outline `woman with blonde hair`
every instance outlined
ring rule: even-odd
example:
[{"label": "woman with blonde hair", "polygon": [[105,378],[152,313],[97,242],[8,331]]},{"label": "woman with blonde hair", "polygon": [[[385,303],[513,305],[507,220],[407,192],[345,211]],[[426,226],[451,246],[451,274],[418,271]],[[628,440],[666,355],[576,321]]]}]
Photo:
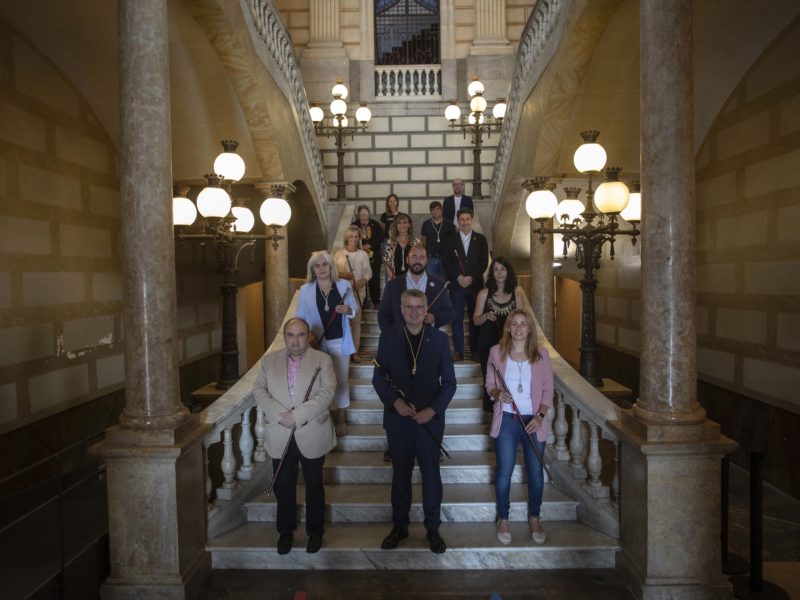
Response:
[{"label": "woman with blonde hair", "polygon": [[[367,285],[372,276],[372,272],[368,255],[358,247],[361,240],[361,233],[358,227],[351,225],[345,231],[343,238],[344,247],[338,250],[334,256],[334,260],[339,278],[350,281],[358,304],[362,312],[367,293]],[[353,362],[360,362],[358,351],[360,346],[361,318],[350,319],[351,333],[354,341],[355,351],[351,358]]]},{"label": "woman with blonde hair", "polygon": [[419,239],[414,235],[411,217],[404,213],[398,213],[389,230],[389,239],[387,243],[384,258],[386,269],[387,281],[393,279],[398,276],[404,276],[407,268],[406,262],[406,258],[408,250],[415,245],[421,243]]},{"label": "woman with blonde hair", "polygon": [[[510,313],[505,322],[501,341],[490,349],[486,378],[486,390],[495,403],[490,434],[495,439],[496,459],[495,485],[497,518],[497,538],[504,546],[512,543],[509,522],[511,476],[515,466],[518,445],[522,444],[528,491],[528,520],[531,537],[538,544],[544,543],[547,537],[539,519],[544,485],[543,466],[530,441],[524,438],[529,436],[538,449],[538,455],[543,457],[548,433],[547,410],[552,406],[554,389],[552,368],[547,348],[538,344],[534,316],[528,308],[517,308]],[[517,418],[511,402],[515,404],[523,418],[521,423]]]},{"label": "woman with blonde hair", "polygon": [[338,381],[333,403],[337,407],[336,424],[336,435],[341,436],[346,435],[346,407],[350,404],[349,391],[349,370],[350,356],[355,352],[355,348],[349,324],[346,322],[357,316],[359,309],[350,284],[346,281],[338,279],[336,267],[329,253],[325,251],[313,252],[307,264],[308,282],[301,287],[297,311],[295,316],[305,320],[319,343],[319,349],[331,356]]}]

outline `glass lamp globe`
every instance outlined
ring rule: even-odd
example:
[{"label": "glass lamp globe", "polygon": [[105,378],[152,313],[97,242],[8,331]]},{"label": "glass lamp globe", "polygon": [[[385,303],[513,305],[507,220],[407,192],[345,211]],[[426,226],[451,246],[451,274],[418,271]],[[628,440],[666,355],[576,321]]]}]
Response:
[{"label": "glass lamp globe", "polygon": [[470,97],[484,93],[485,89],[483,84],[478,79],[474,79],[468,86],[468,93]]},{"label": "glass lamp globe", "polygon": [[470,110],[473,112],[483,113],[487,107],[487,101],[482,95],[476,95],[471,98],[470,104]]},{"label": "glass lamp globe", "polygon": [[634,187],[632,184],[631,188],[628,205],[620,212],[620,216],[625,220],[631,223],[637,223],[641,222],[641,212],[642,204],[641,193],[638,189],[638,186]]},{"label": "glass lamp globe", "polygon": [[451,104],[446,107],[445,112],[445,118],[449,121],[454,122],[460,119],[461,111],[457,104],[456,104],[454,100]]},{"label": "glass lamp globe", "polygon": [[618,214],[626,208],[629,202],[630,193],[627,187],[623,182],[615,180],[611,180],[603,183],[596,189],[594,196],[594,201],[595,205],[600,212],[607,214]]},{"label": "glass lamp globe", "polygon": [[335,116],[344,115],[347,109],[347,104],[343,99],[337,98],[331,102],[330,107],[331,113]]},{"label": "glass lamp globe", "polygon": [[504,99],[501,98],[496,101],[496,103],[493,108],[493,116],[496,120],[501,121],[505,118],[507,108],[507,104]]},{"label": "glass lamp globe", "polygon": [[233,224],[233,231],[243,233],[249,232],[254,228],[255,220],[253,213],[249,208],[242,206],[233,206],[231,211],[236,220]]},{"label": "glass lamp globe", "polygon": [[341,115],[340,120],[335,120],[335,124],[336,126],[347,127],[349,123],[348,119],[345,115]]},{"label": "glass lamp globe", "polygon": [[291,208],[287,201],[281,198],[266,198],[262,204],[259,212],[261,220],[268,226],[284,227],[291,218]]},{"label": "glass lamp globe", "polygon": [[567,214],[567,220],[570,224],[576,219],[580,218],[581,214],[584,212],[585,208],[584,204],[579,200],[571,198],[566,198],[559,203],[555,214],[558,220],[562,220],[563,215]]},{"label": "glass lamp globe", "polygon": [[595,172],[600,172],[605,166],[607,159],[607,155],[605,150],[600,144],[596,143],[596,139],[599,134],[599,131],[583,131],[580,136],[584,139],[584,143],[578,148],[574,154],[573,161],[576,168],[580,173]]},{"label": "glass lamp globe", "polygon": [[314,124],[318,124],[322,122],[324,117],[324,112],[322,108],[315,104],[310,106],[309,111],[311,119]]},{"label": "glass lamp globe", "polygon": [[209,185],[202,190],[197,197],[197,206],[198,210],[203,217],[210,218],[224,218],[230,211],[231,205],[231,201],[230,197],[226,191],[219,187],[217,178],[209,178]]},{"label": "glass lamp globe", "polygon": [[356,119],[360,124],[365,125],[371,120],[371,111],[366,105],[362,105],[357,109],[356,114]]},{"label": "glass lamp globe", "polygon": [[214,163],[214,172],[222,176],[229,181],[238,181],[243,177],[245,170],[245,164],[242,158],[235,151],[238,146],[238,142],[231,140],[222,140],[221,144],[225,150],[217,156]]},{"label": "glass lamp globe", "polygon": [[193,224],[197,216],[197,210],[194,204],[189,198],[182,196],[177,196],[173,198],[173,226],[189,226]]},{"label": "glass lamp globe", "polygon": [[341,98],[342,100],[346,100],[348,96],[348,89],[342,81],[337,81],[337,83],[333,86],[332,91],[332,95],[336,98]]},{"label": "glass lamp globe", "polygon": [[471,112],[468,118],[469,125],[475,125],[476,123],[483,124],[485,119],[483,113],[479,113]]},{"label": "glass lamp globe", "polygon": [[544,189],[540,190],[535,190],[528,195],[526,202],[526,211],[530,218],[534,220],[544,220],[552,218],[556,212],[558,205],[558,200],[554,193],[549,190]]}]

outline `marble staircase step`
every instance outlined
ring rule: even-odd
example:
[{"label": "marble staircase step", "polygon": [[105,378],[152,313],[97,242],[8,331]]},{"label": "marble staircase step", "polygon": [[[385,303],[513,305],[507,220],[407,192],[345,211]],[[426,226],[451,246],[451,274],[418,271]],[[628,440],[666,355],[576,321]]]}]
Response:
[{"label": "marble staircase step", "polygon": [[409,529],[410,537],[394,550],[382,550],[379,546],[391,527],[385,523],[334,523],[327,526],[322,549],[316,554],[305,553],[306,536],[302,527],[296,531],[294,549],[288,554],[280,556],[275,549],[278,535],[273,523],[252,522],[210,540],[206,547],[211,556],[213,569],[289,569],[298,570],[321,569],[397,570],[526,569],[571,569],[614,568],[616,552],[620,549],[618,541],[574,521],[553,521],[543,523],[548,536],[546,544],[536,545],[530,539],[526,523],[511,523],[512,541],[511,546],[503,546],[496,540],[494,523],[445,523],[439,531],[448,545],[448,551],[438,556],[430,552],[422,524],[412,524]]},{"label": "marble staircase step", "polygon": [[[364,379],[371,380],[374,371],[374,367],[369,361],[375,356],[375,352],[367,353],[358,352],[362,359],[362,363],[351,363],[349,374],[351,379]],[[454,368],[456,377],[459,382],[463,379],[468,378],[481,378],[480,364],[475,361],[468,361],[459,361],[454,364]]]},{"label": "marble staircase step", "polygon": [[[452,424],[448,423],[445,432],[445,446],[450,452],[457,451],[478,451],[489,450],[492,446],[492,441],[488,434],[488,425],[484,423]],[[339,437],[336,452],[364,451],[383,452],[387,447],[385,431],[380,423],[373,424],[348,424],[347,435]],[[350,417],[348,412],[348,422]]]},{"label": "marble staircase step", "polygon": [[[477,377],[461,377],[457,379],[457,387],[454,395],[453,400],[468,399],[474,400],[481,397],[483,389],[483,379],[479,376]],[[351,376],[349,380],[350,386],[350,397],[352,401],[373,399],[377,401],[377,394],[373,386],[371,378],[367,379],[355,378]]]},{"label": "marble staircase step", "polygon": [[[352,484],[363,484],[390,483],[392,478],[391,464],[383,462],[383,452],[333,452],[327,456],[323,471],[325,484],[343,483]],[[462,451],[450,453],[450,458],[443,457],[440,467],[442,481],[446,484],[457,483],[490,483],[494,481],[495,463],[494,453],[489,451]],[[522,482],[524,478],[523,469],[519,460],[512,473],[512,483]],[[418,484],[421,480],[419,468],[415,466],[412,476],[412,482]]]},{"label": "marble staircase step", "polygon": [[[365,484],[359,485],[334,484],[326,486],[326,523],[391,523],[390,484]],[[441,510],[442,522],[494,522],[496,515],[494,485],[480,484],[445,485]],[[544,521],[560,521],[577,520],[577,503],[549,484],[545,489],[541,515]],[[272,522],[276,521],[276,505],[274,497],[262,493],[245,506],[248,521]],[[526,522],[527,516],[527,485],[520,483],[512,484],[510,492],[511,504],[509,516],[510,521]],[[423,522],[422,494],[420,485],[415,485],[412,494],[413,500],[410,515],[411,522]],[[304,521],[304,488],[301,484],[297,491],[299,516]]]},{"label": "marble staircase step", "polygon": [[[455,424],[467,424],[490,423],[491,415],[483,411],[479,400],[474,398],[470,399],[454,399],[450,404],[446,412],[446,429]],[[383,406],[373,393],[372,399],[352,401],[347,410],[347,417],[348,423],[357,424],[381,424],[383,420]]]}]

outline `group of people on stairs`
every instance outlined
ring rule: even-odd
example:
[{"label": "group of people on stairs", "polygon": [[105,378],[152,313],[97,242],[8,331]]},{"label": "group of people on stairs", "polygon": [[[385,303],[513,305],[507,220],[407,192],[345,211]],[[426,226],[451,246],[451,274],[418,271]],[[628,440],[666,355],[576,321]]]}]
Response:
[{"label": "group of people on stairs", "polygon": [[[512,265],[501,256],[490,261],[486,237],[472,230],[472,200],[462,194],[463,181],[453,181],[454,196],[430,204],[431,217],[422,225],[422,239],[415,237],[410,216],[397,211],[397,197],[391,194],[378,224],[365,205],[358,208],[356,221],[343,234],[344,247],[332,256],[324,251],[313,252],[307,264],[308,282],[301,287],[296,314],[284,323],[284,349],[263,356],[253,395],[265,415],[267,448],[272,461],[277,510],[278,553],[290,552],[297,523],[296,485],[300,468],[305,482],[307,553],[320,550],[324,532],[325,492],[322,473],[326,454],[336,446],[337,438],[346,435],[350,361],[357,361],[363,311],[367,301],[376,307],[380,333],[372,384],[384,406],[383,423],[389,447],[384,458],[392,464],[392,528],[380,546],[390,551],[407,538],[412,497],[412,473],[415,461],[421,472],[425,535],[432,552],[440,554],[448,548],[439,531],[443,487],[439,465],[445,450],[445,413],[457,389],[454,363],[465,359],[464,310],[469,316],[469,347],[480,362],[484,384],[483,409],[493,414],[490,432],[495,448],[496,536],[501,544],[511,544],[509,520],[511,482],[518,445],[522,444],[528,492],[528,516],[531,540],[544,544],[546,537],[540,518],[544,479],[541,459],[548,433],[546,414],[553,401],[553,374],[547,349],[538,343],[534,319],[519,287]],[[381,300],[377,274],[382,262],[386,268],[386,285]],[[448,336],[439,329],[451,323],[453,350]]]}]

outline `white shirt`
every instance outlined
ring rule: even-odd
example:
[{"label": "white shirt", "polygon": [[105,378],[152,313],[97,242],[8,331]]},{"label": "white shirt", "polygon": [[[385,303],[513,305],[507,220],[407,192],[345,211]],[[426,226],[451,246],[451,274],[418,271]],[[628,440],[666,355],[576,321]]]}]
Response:
[{"label": "white shirt", "polygon": [[462,196],[453,196],[454,200],[454,216],[453,221],[457,228],[458,228],[458,211],[460,207]]},{"label": "white shirt", "polygon": [[472,231],[466,234],[464,234],[459,228],[459,234],[461,238],[465,256],[467,255],[472,234]]},{"label": "white shirt", "polygon": [[416,289],[425,292],[428,280],[427,275],[424,271],[419,278],[418,282],[414,282],[413,275],[410,271],[407,271],[406,276],[406,285],[407,289]]},{"label": "white shirt", "polygon": [[[509,357],[506,363],[504,378],[513,399],[522,415],[533,415],[533,408],[531,398],[531,379],[532,375],[530,362],[526,361],[522,363],[515,361]],[[509,404],[503,404],[503,408],[504,412],[513,412],[513,407]],[[522,384],[522,392],[519,392],[519,385]]]}]

